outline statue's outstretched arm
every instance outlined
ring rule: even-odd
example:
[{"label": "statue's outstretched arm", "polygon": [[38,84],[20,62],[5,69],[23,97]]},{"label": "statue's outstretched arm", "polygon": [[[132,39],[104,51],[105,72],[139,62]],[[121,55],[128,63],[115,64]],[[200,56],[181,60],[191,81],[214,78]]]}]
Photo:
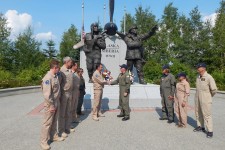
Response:
[{"label": "statue's outstretched arm", "polygon": [[143,41],[149,38],[155,34],[156,30],[158,30],[158,26],[156,24],[149,32],[145,34],[139,35],[139,39],[142,41]]},{"label": "statue's outstretched arm", "polygon": [[118,31],[116,32],[124,41],[124,39],[126,35]]}]

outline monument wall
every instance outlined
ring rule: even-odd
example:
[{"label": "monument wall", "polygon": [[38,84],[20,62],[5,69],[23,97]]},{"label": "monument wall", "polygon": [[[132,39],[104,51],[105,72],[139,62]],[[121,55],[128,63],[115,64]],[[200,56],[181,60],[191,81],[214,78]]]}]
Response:
[{"label": "monument wall", "polygon": [[[124,64],[126,64],[125,56],[126,54],[127,47],[124,41],[119,37],[115,35],[116,36],[108,36],[106,39],[106,49],[102,50],[101,55],[102,53],[101,63],[103,64],[104,68],[105,69],[109,70],[111,72],[111,76],[115,79],[117,78],[120,72],[119,67],[119,65]],[[80,67],[84,69],[84,78],[87,83],[89,80],[86,64],[86,58],[85,54],[81,49],[80,54]],[[135,68],[134,71],[136,77],[137,77]],[[137,81],[137,78],[136,79]]]}]

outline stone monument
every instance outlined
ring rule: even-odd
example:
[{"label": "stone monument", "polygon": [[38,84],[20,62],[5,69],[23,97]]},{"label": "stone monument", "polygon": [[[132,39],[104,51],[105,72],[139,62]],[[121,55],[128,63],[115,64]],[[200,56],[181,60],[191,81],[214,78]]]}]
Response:
[{"label": "stone monument", "polygon": [[[125,58],[126,52],[126,45],[125,43],[119,36],[115,35],[113,36],[107,36],[105,40],[106,40],[106,49],[103,49],[101,52],[102,55],[101,62],[103,65],[104,69],[106,69],[111,72],[111,76],[115,79],[116,79],[120,72],[119,67],[119,65],[127,63],[126,62]],[[88,81],[89,79],[86,67],[86,58],[85,54],[83,50],[81,50],[80,53],[80,67],[84,69],[84,75],[85,81]]]}]

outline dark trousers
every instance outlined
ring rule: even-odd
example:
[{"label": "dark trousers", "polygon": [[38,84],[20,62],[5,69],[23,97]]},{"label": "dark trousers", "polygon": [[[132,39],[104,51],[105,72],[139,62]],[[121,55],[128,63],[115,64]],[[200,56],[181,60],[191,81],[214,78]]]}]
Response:
[{"label": "dark trousers", "polygon": [[85,92],[86,91],[80,91],[79,100],[78,101],[77,112],[78,114],[81,113],[81,110],[83,103]]}]

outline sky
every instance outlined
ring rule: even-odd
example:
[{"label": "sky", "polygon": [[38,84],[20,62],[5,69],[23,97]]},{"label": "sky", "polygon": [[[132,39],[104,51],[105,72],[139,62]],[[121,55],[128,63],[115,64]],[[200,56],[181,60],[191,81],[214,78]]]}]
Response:
[{"label": "sky", "polygon": [[[2,13],[8,21],[8,26],[12,28],[12,33],[10,37],[11,39],[15,39],[18,34],[24,31],[28,26],[32,26],[33,31],[36,39],[40,41],[45,45],[46,41],[51,39],[55,41],[56,45],[56,49],[59,49],[59,44],[62,38],[63,33],[67,31],[71,25],[71,23],[75,25],[79,32],[81,31],[82,23],[82,1],[84,1],[84,16],[85,32],[89,32],[91,23],[99,21],[104,27],[104,4],[106,4],[106,15],[105,23],[109,22],[109,11],[108,0],[41,0],[0,0],[0,13]],[[216,15],[216,10],[219,8],[221,0],[115,0],[114,21],[120,29],[120,21],[122,20],[124,13],[124,7],[126,7],[126,12],[131,14],[135,14],[135,8],[141,5],[144,8],[149,8],[151,12],[155,15],[157,19],[161,19],[165,6],[172,2],[174,7],[178,8],[178,12],[187,16],[194,7],[198,6],[200,12],[203,20],[211,19],[213,25]]]}]

